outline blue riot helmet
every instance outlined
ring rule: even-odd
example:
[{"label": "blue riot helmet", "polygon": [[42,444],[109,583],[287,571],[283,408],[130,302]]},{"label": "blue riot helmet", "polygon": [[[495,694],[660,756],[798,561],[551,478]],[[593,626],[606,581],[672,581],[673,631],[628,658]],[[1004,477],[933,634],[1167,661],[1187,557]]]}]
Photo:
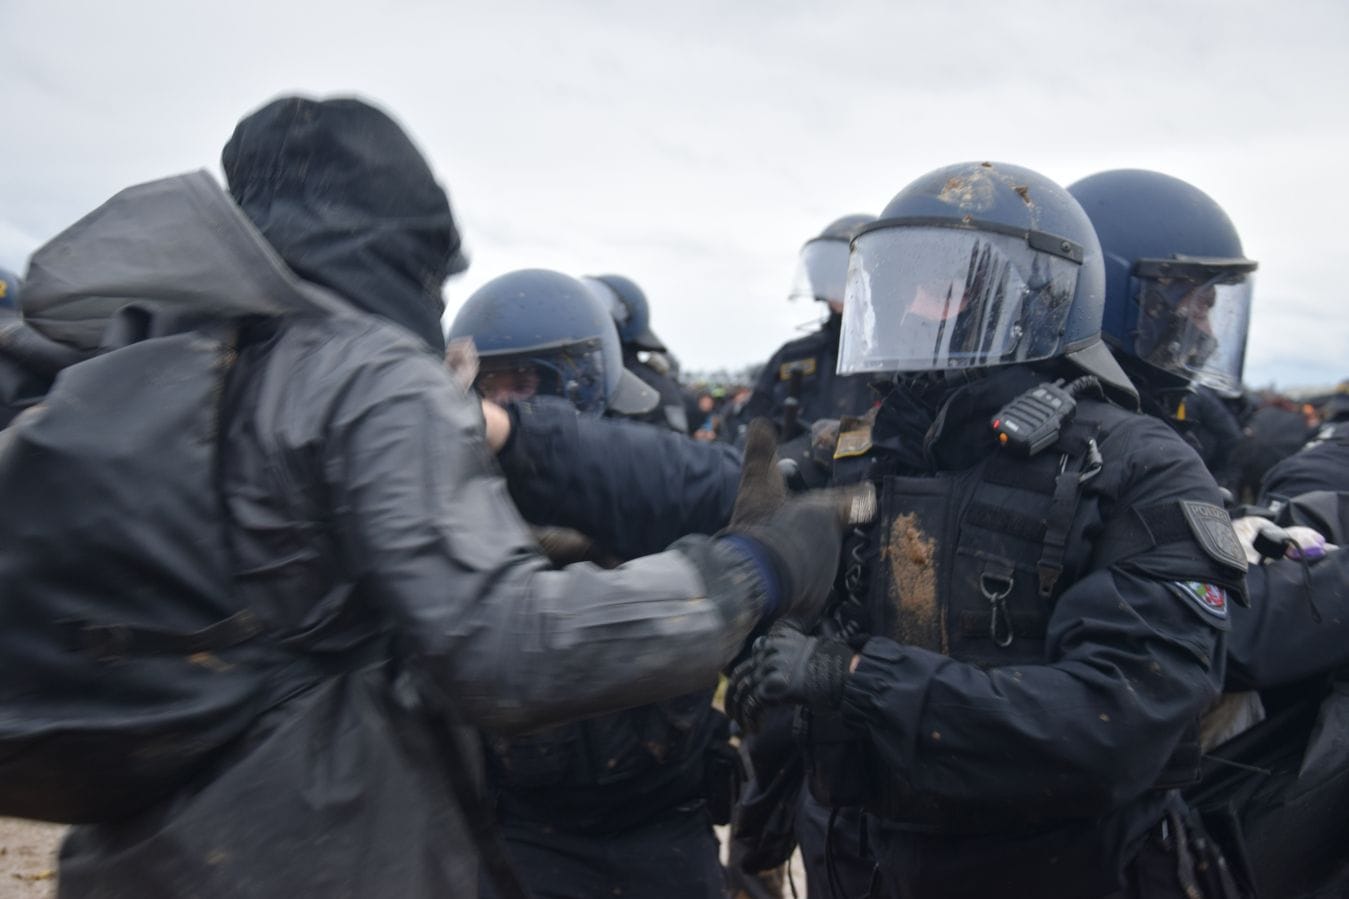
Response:
[{"label": "blue riot helmet", "polygon": [[1089,219],[1075,200],[1060,186],[1033,171],[1003,163],[973,162],[949,166],[920,177],[894,197],[876,222],[862,226],[852,241],[838,367],[840,374],[871,372],[950,372],[1062,358],[1118,391],[1136,398],[1136,390],[1101,340],[1100,327],[1104,298],[1104,272],[1099,245]]},{"label": "blue riot helmet", "polygon": [[667,352],[666,347],[651,329],[649,303],[644,293],[636,283],[623,275],[605,274],[583,278],[610,311],[617,327],[621,343],[639,350],[655,352]]},{"label": "blue riot helmet", "polygon": [[480,360],[475,386],[485,398],[501,401],[526,398],[538,393],[565,397],[581,412],[598,415],[609,409],[624,415],[642,415],[654,409],[660,396],[624,369],[618,333],[608,311],[581,281],[556,271],[529,269],[503,274],[478,288],[460,308],[450,328],[449,339],[472,338]]},{"label": "blue riot helmet", "polygon": [[1195,380],[1231,398],[1240,394],[1255,261],[1245,259],[1238,233],[1223,209],[1205,193],[1185,182],[1162,173],[1140,170],[1114,170],[1089,176],[1068,187],[1093,222],[1106,258],[1106,306],[1103,321],[1104,337],[1123,359],[1147,365],[1146,373],[1178,386]]},{"label": "blue riot helmet", "polygon": [[22,282],[16,274],[4,268],[0,268],[0,309],[19,309],[19,296]]},{"label": "blue riot helmet", "polygon": [[850,241],[861,227],[875,221],[875,216],[864,214],[852,214],[838,218],[825,227],[820,234],[807,241],[801,248],[789,300],[801,298],[842,305],[844,300]]}]

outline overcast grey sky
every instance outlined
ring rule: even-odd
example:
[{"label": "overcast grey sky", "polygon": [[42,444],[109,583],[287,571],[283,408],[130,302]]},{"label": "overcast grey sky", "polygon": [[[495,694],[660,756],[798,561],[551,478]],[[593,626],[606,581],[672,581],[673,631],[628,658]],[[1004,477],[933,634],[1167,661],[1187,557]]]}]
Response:
[{"label": "overcast grey sky", "polygon": [[637,279],[653,302],[653,325],[689,369],[734,366],[763,359],[819,311],[785,299],[799,245],[830,220],[848,212],[878,212],[897,190],[922,172],[963,159],[993,159],[1031,167],[1065,184],[1103,168],[1150,167],[1193,182],[1227,208],[1259,268],[1246,370],[1248,383],[1330,384],[1349,374],[1349,307],[1342,295],[1349,139],[1349,4],[1341,0],[1133,0],[1129,2],[883,2],[524,0],[338,2],[243,0],[205,4],[178,0],[0,0],[0,265],[21,269],[32,249],[123,186],[191,168],[218,168],[219,151],[238,117],[282,92],[357,93],[381,103],[409,128],[450,190],[474,264],[446,289],[451,312],[475,286],[504,271],[538,265],[577,274],[613,270]]}]

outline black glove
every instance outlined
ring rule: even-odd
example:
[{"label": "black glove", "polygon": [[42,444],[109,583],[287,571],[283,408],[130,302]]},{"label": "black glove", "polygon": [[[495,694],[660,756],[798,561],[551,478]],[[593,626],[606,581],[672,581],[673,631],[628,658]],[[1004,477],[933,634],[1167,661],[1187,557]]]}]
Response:
[{"label": "black glove", "polygon": [[569,565],[577,562],[588,561],[609,569],[618,567],[623,561],[595,544],[593,540],[579,531],[570,528],[530,525],[530,531],[550,561],[559,566]]},{"label": "black glove", "polygon": [[743,460],[741,478],[729,527],[722,534],[745,541],[739,544],[767,569],[773,582],[768,589],[778,603],[775,617],[789,617],[806,622],[813,621],[824,608],[835,578],[845,530],[850,526],[868,522],[875,516],[875,488],[869,483],[849,487],[808,492],[787,498],[783,478],[777,467],[774,432],[768,420],[757,419],[750,424]]},{"label": "black glove", "polygon": [[808,636],[790,622],[777,622],[768,634],[755,641],[751,657],[736,668],[731,677],[726,699],[727,711],[748,731],[755,731],[764,708],[771,705],[798,704],[817,710],[836,710],[840,705],[854,651],[843,641]]},{"label": "black glove", "polygon": [[772,424],[766,418],[756,418],[749,424],[743,455],[740,479],[729,524],[731,530],[766,523],[781,507],[785,501],[786,491],[783,476],[778,470],[776,448],[776,433]]},{"label": "black glove", "polygon": [[843,536],[849,526],[869,522],[875,513],[875,492],[870,482],[852,487],[812,491],[787,499],[768,521],[762,524],[730,528],[722,534],[733,539],[769,571],[773,581],[768,590],[778,604],[774,617],[788,617],[804,623],[813,622],[824,609],[834,582],[841,553]]}]

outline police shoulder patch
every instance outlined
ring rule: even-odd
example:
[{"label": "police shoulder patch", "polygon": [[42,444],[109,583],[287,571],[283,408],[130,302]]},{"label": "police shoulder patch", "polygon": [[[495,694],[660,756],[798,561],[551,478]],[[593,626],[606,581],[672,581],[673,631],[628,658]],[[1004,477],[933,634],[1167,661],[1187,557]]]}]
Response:
[{"label": "police shoulder patch", "polygon": [[794,372],[799,371],[803,377],[809,377],[815,375],[817,368],[817,361],[814,356],[782,363],[779,367],[778,378],[782,381],[790,380]]},{"label": "police shoulder patch", "polygon": [[844,419],[841,425],[833,455],[834,460],[861,456],[867,453],[872,447],[872,423],[870,419]]},{"label": "police shoulder patch", "polygon": [[1248,568],[1244,550],[1237,536],[1227,512],[1217,506],[1200,501],[1182,500],[1180,506],[1189,528],[1202,550],[1216,562],[1243,572]]},{"label": "police shoulder patch", "polygon": [[1197,581],[1176,581],[1167,583],[1167,587],[1174,593],[1211,618],[1223,621],[1228,619],[1229,596],[1225,589],[1209,583]]}]

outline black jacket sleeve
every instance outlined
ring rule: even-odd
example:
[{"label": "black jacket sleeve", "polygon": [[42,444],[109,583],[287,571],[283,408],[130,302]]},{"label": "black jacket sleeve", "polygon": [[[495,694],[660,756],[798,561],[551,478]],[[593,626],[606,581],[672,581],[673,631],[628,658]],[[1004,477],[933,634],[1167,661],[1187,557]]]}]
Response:
[{"label": "black jacket sleeve", "polygon": [[[1349,554],[1343,548],[1306,567],[1299,561],[1284,559],[1253,567],[1248,574],[1250,608],[1234,607],[1228,650],[1227,686],[1228,690],[1267,689],[1286,685],[1349,665]],[[1313,615],[1313,604],[1322,618],[1318,623]]]},{"label": "black jacket sleeve", "polygon": [[1310,492],[1323,490],[1349,492],[1349,439],[1342,437],[1336,440],[1326,441],[1303,449],[1277,463],[1266,472],[1261,484],[1260,504],[1267,505],[1272,499],[1285,500]]},{"label": "black jacket sleeve", "polygon": [[[329,408],[298,407],[296,412],[317,422],[309,427],[292,419],[286,427],[322,435],[317,452],[346,570],[410,653],[413,662],[472,724],[502,731],[533,728],[689,693],[712,685],[754,625],[764,605],[762,586],[750,561],[715,539],[691,535],[666,552],[639,558],[609,572],[584,563],[553,570],[519,516],[486,443],[479,401],[460,390],[430,356],[408,353],[405,343],[348,347],[331,340],[314,350],[305,365],[335,399]],[[341,356],[362,354],[361,365],[342,367]]]},{"label": "black jacket sleeve", "polygon": [[582,416],[563,400],[543,397],[514,406],[512,439],[499,457],[511,496],[524,518],[533,524],[575,528],[620,558],[630,558],[658,551],[685,534],[713,534],[728,522],[739,479],[740,455],[726,444],[694,441],[670,430],[645,424]]}]

